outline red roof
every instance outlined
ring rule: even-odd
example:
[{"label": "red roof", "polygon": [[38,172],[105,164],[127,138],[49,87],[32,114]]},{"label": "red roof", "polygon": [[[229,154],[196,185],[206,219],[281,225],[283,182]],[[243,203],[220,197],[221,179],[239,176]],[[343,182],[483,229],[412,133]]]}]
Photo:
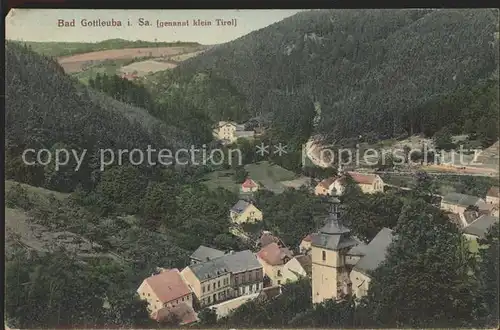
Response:
[{"label": "red roof", "polygon": [[312,238],[311,234],[308,235],[301,241],[310,242],[312,241]]},{"label": "red roof", "polygon": [[242,183],[242,187],[247,188],[252,188],[257,187],[257,184],[251,179],[247,179]]},{"label": "red roof", "polygon": [[155,294],[162,303],[166,303],[180,298],[189,294],[192,292],[182,278],[178,269],[171,269],[163,271],[159,274],[151,276],[145,280]]},{"label": "red roof", "polygon": [[353,179],[356,183],[361,184],[373,184],[376,178],[376,175],[371,174],[367,174],[355,172],[347,172]]},{"label": "red roof", "polygon": [[274,242],[262,248],[257,254],[259,258],[263,260],[267,263],[271,265],[281,265],[285,263],[284,258],[291,258],[294,256],[288,248],[280,248],[277,243]]},{"label": "red roof", "polygon": [[326,189],[328,189],[332,183],[333,184],[337,179],[337,177],[331,177],[323,180],[318,184]]},{"label": "red roof", "polygon": [[181,303],[176,306],[171,308],[167,307],[162,308],[154,312],[152,316],[157,322],[163,320],[172,314],[176,316],[180,321],[180,325],[189,324],[198,321],[197,315],[191,306],[185,303]]},{"label": "red roof", "polygon": [[488,190],[487,195],[489,197],[494,197],[499,198],[500,194],[500,190],[499,187],[492,187]]}]

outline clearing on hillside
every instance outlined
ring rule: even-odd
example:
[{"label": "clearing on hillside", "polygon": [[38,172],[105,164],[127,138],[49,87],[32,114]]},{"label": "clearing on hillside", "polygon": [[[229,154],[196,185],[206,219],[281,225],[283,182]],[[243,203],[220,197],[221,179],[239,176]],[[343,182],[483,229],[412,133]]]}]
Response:
[{"label": "clearing on hillside", "polygon": [[147,48],[139,48],[117,49],[91,52],[87,53],[68,56],[59,57],[58,60],[59,63],[67,73],[72,73],[81,71],[90,65],[107,60],[114,60],[131,59],[149,57],[163,58],[181,54],[192,53],[200,50],[200,46],[192,47],[169,47]]}]

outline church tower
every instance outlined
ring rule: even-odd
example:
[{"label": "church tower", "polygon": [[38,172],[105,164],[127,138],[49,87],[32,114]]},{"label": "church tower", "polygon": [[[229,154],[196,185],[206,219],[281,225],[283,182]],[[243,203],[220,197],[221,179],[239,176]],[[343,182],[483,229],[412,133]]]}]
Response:
[{"label": "church tower", "polygon": [[312,300],[313,304],[320,303],[328,299],[336,299],[340,297],[349,280],[349,276],[345,261],[345,257],[350,248],[351,248],[359,243],[351,237],[349,229],[343,226],[341,218],[339,214],[339,205],[340,201],[335,197],[329,197],[330,210],[324,226],[316,233],[312,235],[311,240],[312,270]]}]

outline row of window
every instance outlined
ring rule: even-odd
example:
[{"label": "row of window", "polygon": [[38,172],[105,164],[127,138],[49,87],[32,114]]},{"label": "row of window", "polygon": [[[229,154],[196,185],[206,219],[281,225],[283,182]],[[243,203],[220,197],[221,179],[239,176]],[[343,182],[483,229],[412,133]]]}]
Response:
[{"label": "row of window", "polygon": [[230,289],[226,289],[228,290],[222,291],[217,294],[210,295],[205,298],[202,299],[202,304],[204,305],[214,303],[218,301],[225,300],[230,294]]},{"label": "row of window", "polygon": [[260,279],[262,275],[260,269],[253,271],[249,271],[245,273],[241,274],[235,275],[235,284],[237,285],[241,283],[248,282]]},{"label": "row of window", "polygon": [[[221,281],[220,280],[216,282],[213,282],[211,286],[210,283],[206,285],[202,285],[202,293],[210,292],[211,287],[214,291],[219,288],[221,287]],[[223,286],[227,286],[229,283],[229,278],[224,278],[222,282],[224,284],[222,284]]]}]

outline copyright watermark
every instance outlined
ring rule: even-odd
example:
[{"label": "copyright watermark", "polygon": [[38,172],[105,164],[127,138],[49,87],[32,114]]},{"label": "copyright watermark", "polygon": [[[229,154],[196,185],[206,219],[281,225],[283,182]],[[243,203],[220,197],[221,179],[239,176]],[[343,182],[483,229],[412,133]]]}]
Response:
[{"label": "copyright watermark", "polygon": [[302,166],[306,165],[309,161],[316,165],[323,167],[330,167],[334,165],[355,167],[368,166],[395,166],[414,165],[438,163],[444,165],[467,166],[473,166],[484,165],[478,160],[483,150],[477,149],[472,150],[464,148],[462,145],[457,149],[446,151],[431,148],[426,145],[422,148],[408,148],[378,149],[370,148],[366,149],[354,148],[340,148],[336,149],[323,147],[313,144],[304,144],[302,147]]},{"label": "copyright watermark", "polygon": [[[126,163],[136,166],[143,165],[153,166],[158,165],[168,166],[177,165],[192,165],[196,166],[205,165],[222,165],[226,160],[229,165],[242,165],[243,161],[242,152],[238,149],[230,149],[226,150],[218,149],[207,149],[206,144],[199,148],[192,146],[189,148],[182,148],[174,151],[170,149],[153,149],[149,144],[146,150],[136,148],[134,149],[117,149],[115,150],[110,148],[98,150],[99,168],[102,172],[107,167],[114,165],[122,165]],[[72,166],[75,171],[79,170],[84,162],[88,153],[86,149],[81,150],[71,149],[57,149],[53,150],[45,149],[26,149],[22,154],[22,159],[24,164],[32,166],[37,165],[48,166],[53,164],[55,170],[57,171],[64,167]]]}]

